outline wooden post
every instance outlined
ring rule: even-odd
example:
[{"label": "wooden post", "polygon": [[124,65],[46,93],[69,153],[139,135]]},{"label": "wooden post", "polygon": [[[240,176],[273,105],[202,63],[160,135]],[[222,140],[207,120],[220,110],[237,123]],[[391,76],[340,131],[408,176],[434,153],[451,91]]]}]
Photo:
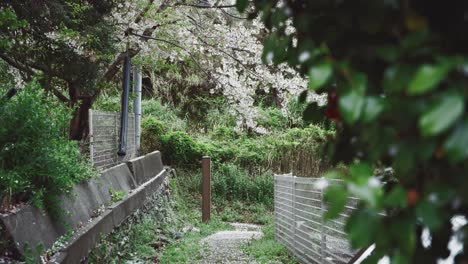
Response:
[{"label": "wooden post", "polygon": [[202,222],[207,222],[210,220],[211,208],[211,158],[205,155],[202,159]]}]

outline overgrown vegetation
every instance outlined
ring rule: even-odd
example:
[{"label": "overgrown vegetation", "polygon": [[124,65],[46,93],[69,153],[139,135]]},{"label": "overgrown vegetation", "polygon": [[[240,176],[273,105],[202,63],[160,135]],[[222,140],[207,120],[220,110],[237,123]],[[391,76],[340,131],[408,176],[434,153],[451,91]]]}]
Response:
[{"label": "overgrown vegetation", "polygon": [[[173,107],[165,106],[155,100],[143,102],[143,118],[142,145],[146,152],[160,150],[165,163],[178,169],[178,180],[181,189],[188,194],[186,201],[199,201],[201,175],[200,170],[200,158],[205,155],[212,157],[212,189],[214,209],[222,220],[261,223],[266,223],[266,217],[273,208],[273,173],[288,173],[293,171],[297,174],[311,177],[318,176],[328,165],[319,157],[319,153],[324,143],[329,137],[333,137],[333,131],[326,130],[317,125],[305,124],[301,122],[290,122],[301,118],[288,116],[273,107],[263,109],[259,108],[262,112],[260,118],[263,125],[269,129],[268,134],[259,134],[236,127],[235,118],[228,108],[222,111],[215,107],[209,111],[210,117],[199,121],[202,125],[186,122],[180,111]],[[196,208],[199,204],[191,204]],[[166,122],[164,118],[171,121]]]},{"label": "overgrown vegetation", "polygon": [[145,209],[139,214],[132,216],[130,220],[102,241],[99,246],[92,251],[89,258],[89,263],[117,263],[138,261],[145,263],[192,263],[201,257],[204,247],[199,243],[202,238],[208,236],[216,231],[229,228],[229,226],[222,222],[215,216],[213,220],[206,224],[201,223],[201,215],[199,211],[187,206],[187,202],[181,195],[184,190],[179,189],[177,179],[170,179],[170,196],[161,195],[159,198],[151,200],[149,204],[145,205]]},{"label": "overgrown vegetation", "polygon": [[258,240],[254,240],[250,241],[247,245],[243,245],[242,249],[249,255],[253,256],[258,262],[263,263],[272,263],[295,264],[299,262],[290,255],[284,245],[281,244],[275,240],[274,222],[273,217],[269,217],[267,223],[262,227],[263,237]]},{"label": "overgrown vegetation", "polygon": [[293,170],[297,173],[306,176],[316,176],[326,168],[326,162],[319,157],[319,153],[324,142],[329,138],[333,137],[334,132],[316,125],[292,122],[290,120],[297,120],[295,116],[288,117],[276,108],[266,108],[260,118],[269,130],[268,134],[259,134],[236,128],[235,118],[228,108],[224,112],[214,111],[209,111],[210,115],[209,121],[203,120],[204,125],[195,124],[191,126],[180,117],[178,111],[171,107],[163,106],[157,101],[152,100],[143,104],[144,118],[142,124],[143,128],[142,143],[146,152],[157,149],[161,150],[166,163],[175,165],[179,168],[198,166],[198,162],[202,155],[209,155],[215,163],[230,163],[235,164],[253,174],[260,174],[268,170],[276,172],[289,172]]},{"label": "overgrown vegetation", "polygon": [[[71,112],[62,104],[55,101],[47,96],[37,82],[33,81],[12,98],[1,102],[0,107],[0,196],[1,203],[0,211],[7,210],[17,203],[30,201],[34,206],[48,210],[55,216],[59,215],[60,195],[69,194],[74,185],[92,176],[94,171],[86,162],[84,157],[80,153],[78,142],[68,140],[68,128]],[[4,94],[6,90],[1,90],[0,94]]]},{"label": "overgrown vegetation", "polygon": [[[216,230],[229,228],[221,222],[239,222],[268,225],[266,237],[246,248],[246,252],[253,253],[256,247],[266,250],[266,254],[252,255],[263,263],[270,261],[286,261],[286,263],[296,263],[289,255],[286,249],[274,240],[272,225],[274,188],[273,173],[292,172],[313,177],[318,176],[328,166],[319,156],[319,152],[327,139],[334,136],[334,132],[315,125],[302,122],[300,109],[286,113],[272,106],[267,107],[257,106],[260,113],[258,123],[269,131],[263,135],[237,125],[235,113],[230,111],[229,107],[219,108],[216,100],[211,101],[215,104],[211,107],[204,106],[206,117],[187,117],[186,113],[175,105],[162,103],[156,99],[143,100],[142,107],[143,116],[142,125],[142,149],[145,153],[160,149],[165,164],[173,166],[178,171],[173,183],[177,188],[177,214],[183,216],[185,223],[190,223],[199,228],[201,232],[189,233],[181,240],[175,240],[166,232],[154,231],[154,227],[142,227],[141,230],[151,230],[170,240],[168,246],[158,255],[146,245],[159,245],[159,242],[146,241],[147,234],[140,234],[144,239],[136,239],[129,242],[140,246],[152,254],[141,252],[134,255],[147,255],[158,259],[162,263],[195,263],[205,249],[198,242]],[[212,157],[212,221],[205,225],[200,223],[201,179],[201,157],[206,155]],[[118,101],[102,97],[96,104],[102,110],[112,111]],[[155,221],[146,219],[133,228],[135,233],[140,229],[139,225],[155,225]],[[289,108],[293,110],[303,106],[296,101]],[[132,251],[139,252],[136,245]],[[153,241],[157,236],[150,236]],[[166,227],[158,227],[159,231]]]}]

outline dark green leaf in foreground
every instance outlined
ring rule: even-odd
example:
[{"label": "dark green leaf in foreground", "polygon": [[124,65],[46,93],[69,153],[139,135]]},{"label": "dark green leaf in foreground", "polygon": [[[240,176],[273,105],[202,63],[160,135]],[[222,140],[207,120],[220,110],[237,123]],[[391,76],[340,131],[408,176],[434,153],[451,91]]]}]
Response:
[{"label": "dark green leaf in foreground", "polygon": [[354,248],[359,248],[369,246],[372,242],[375,236],[377,235],[380,223],[379,215],[375,211],[367,209],[364,209],[354,212],[348,221],[345,227],[346,232],[348,233],[348,237],[351,243]]},{"label": "dark green leaf in foreground", "polygon": [[237,1],[236,2],[236,7],[239,12],[244,12],[248,5],[248,0],[239,0]]},{"label": "dark green leaf in foreground", "polygon": [[328,188],[327,189],[324,195],[324,198],[328,205],[328,209],[324,216],[327,219],[332,219],[337,218],[342,211],[347,201],[347,193],[345,189],[341,186],[332,186]]},{"label": "dark green leaf in foreground", "polygon": [[444,144],[445,151],[446,151],[448,156],[451,161],[458,162],[468,158],[468,119],[465,118],[455,129],[450,135]]}]

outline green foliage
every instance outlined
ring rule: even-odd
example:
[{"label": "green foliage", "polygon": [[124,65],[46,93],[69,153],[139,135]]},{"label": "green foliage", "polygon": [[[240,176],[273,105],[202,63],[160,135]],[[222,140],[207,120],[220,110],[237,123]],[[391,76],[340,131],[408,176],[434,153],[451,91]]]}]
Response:
[{"label": "green foliage", "polygon": [[147,117],[143,118],[141,128],[142,126],[141,140],[144,144],[141,145],[141,149],[142,153],[148,153],[155,150],[161,150],[161,140],[162,136],[166,134],[168,129],[163,123],[152,116]]},{"label": "green foliage", "polygon": [[[452,235],[466,236],[466,228],[455,234],[451,227],[451,220],[454,215],[468,216],[465,209],[468,203],[466,192],[468,167],[468,152],[460,147],[468,138],[466,122],[468,42],[468,35],[464,33],[468,23],[465,17],[468,7],[467,1],[456,1],[443,5],[436,1],[387,1],[383,0],[341,1],[254,0],[252,4],[252,17],[259,15],[270,31],[264,43],[264,54],[272,54],[275,64],[286,63],[309,77],[309,90],[328,93],[328,104],[323,108],[311,103],[305,110],[305,120],[319,120],[325,117],[337,127],[336,137],[329,140],[328,153],[334,163],[344,162],[350,166],[348,171],[333,173],[342,175],[347,184],[342,190],[330,189],[327,198],[341,206],[332,210],[330,217],[336,216],[343,203],[343,192],[363,199],[359,208],[349,219],[346,230],[354,247],[365,247],[375,243],[377,249],[368,263],[374,263],[384,255],[389,256],[392,263],[429,263],[448,257],[447,243]],[[432,245],[426,248],[420,239],[422,230],[427,227],[431,231]],[[370,176],[383,168],[392,168],[394,173],[391,177],[378,178]],[[292,35],[285,31],[289,20],[296,31]],[[466,253],[459,253],[457,262],[467,261]],[[238,6],[243,10],[246,1],[238,0]]]},{"label": "green foliage", "polygon": [[170,245],[159,255],[159,259],[160,263],[196,263],[202,261],[204,250],[204,245],[200,243],[202,239],[220,230],[228,230],[232,228],[225,223],[221,222],[218,218],[214,218],[207,223],[199,224],[200,232],[189,233],[180,240]]},{"label": "green foliage", "polygon": [[260,263],[277,263],[292,264],[299,263],[299,261],[292,257],[289,253],[286,247],[278,242],[275,238],[275,226],[272,217],[270,217],[268,223],[262,227],[263,237],[257,240],[253,240],[246,245],[242,247],[243,251],[249,255],[254,256],[256,260]]},{"label": "green foliage", "polygon": [[152,116],[158,120],[159,120],[168,126],[169,130],[173,131],[180,130],[187,130],[187,122],[185,117],[178,117],[181,115],[178,109],[170,105],[163,105],[160,101],[153,99],[147,100],[142,100],[142,116]]},{"label": "green foliage", "polygon": [[265,109],[261,109],[260,114],[260,116],[257,121],[258,125],[266,128],[272,130],[283,130],[290,126],[288,121],[289,121],[287,117],[282,113],[280,109],[272,107]]},{"label": "green foliage", "polygon": [[114,203],[121,201],[125,196],[127,194],[123,191],[114,191],[111,189],[109,189],[109,193],[111,197],[111,202]]},{"label": "green foliage", "polygon": [[1,126],[0,131],[0,196],[7,205],[21,201],[30,201],[39,208],[46,208],[56,215],[58,215],[60,195],[68,194],[75,184],[92,176],[93,172],[80,153],[78,143],[67,140],[68,122],[71,113],[66,107],[45,96],[42,89],[36,82],[32,82],[10,100],[2,103],[0,119]]},{"label": "green foliage", "polygon": [[212,182],[212,190],[216,197],[230,201],[241,201],[249,203],[260,203],[271,207],[273,202],[273,178],[270,171],[260,175],[250,176],[247,171],[232,164],[221,164],[213,169]]},{"label": "green foliage", "polygon": [[[69,0],[68,1],[42,2],[31,5],[26,5],[22,2],[12,1],[1,1],[0,6],[0,47],[9,52],[3,55],[13,61],[24,62],[20,68],[23,74],[34,75],[33,69],[41,69],[45,80],[52,81],[57,78],[69,83],[73,83],[73,87],[82,91],[96,89],[95,85],[103,64],[109,63],[115,51],[114,45],[116,41],[113,35],[113,25],[105,19],[115,5],[116,1],[110,0],[95,2],[88,2]],[[71,38],[85,50],[94,55],[90,57],[87,52],[81,53],[75,50],[74,45],[68,45]],[[48,34],[53,34],[57,37],[48,37]],[[46,16],[50,19],[41,19]],[[28,63],[24,63],[27,59]]]},{"label": "green foliage", "polygon": [[[93,106],[93,110],[94,109],[102,111],[115,112],[120,112],[121,110],[121,99],[117,96],[100,96],[96,101]],[[129,104],[129,108],[131,108],[132,104]]]},{"label": "green foliage", "polygon": [[199,144],[191,137],[186,132],[176,131],[163,136],[161,139],[161,149],[163,154],[163,158],[168,164],[179,165],[183,166],[194,167],[198,166],[199,162],[201,158],[205,152],[203,145]]},{"label": "green foliage", "polygon": [[202,134],[188,130],[186,126],[173,126],[175,124],[184,122],[175,115],[176,111],[162,105],[157,101],[150,100],[143,109],[148,115],[143,118],[142,128],[142,146],[145,153],[157,150],[162,151],[163,157],[168,164],[177,165],[178,168],[199,166],[198,161],[201,156],[206,155],[210,156],[214,162],[230,162],[246,169],[252,174],[260,174],[264,171],[270,169],[276,172],[289,172],[293,169],[301,175],[313,176],[323,169],[324,163],[317,155],[328,137],[333,137],[333,132],[314,125],[310,125],[303,127],[289,128],[290,121],[281,111],[275,108],[269,108],[261,110],[263,115],[258,122],[274,131],[267,135],[250,136],[244,131],[235,128],[234,124],[221,122],[230,118],[225,112],[216,111],[212,120],[222,120],[205,125],[210,128],[207,134]]}]

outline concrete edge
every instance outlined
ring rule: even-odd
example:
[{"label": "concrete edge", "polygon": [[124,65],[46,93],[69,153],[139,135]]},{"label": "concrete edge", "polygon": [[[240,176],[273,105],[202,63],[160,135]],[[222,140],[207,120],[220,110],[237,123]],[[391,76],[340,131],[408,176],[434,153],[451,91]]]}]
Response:
[{"label": "concrete edge", "polygon": [[168,177],[169,172],[165,167],[159,174],[130,192],[123,200],[108,207],[107,208],[104,213],[94,219],[87,225],[78,231],[76,235],[70,241],[67,246],[54,255],[48,263],[80,263],[103,237],[109,235],[113,230],[115,228],[121,225],[130,215],[143,206],[145,201],[149,198],[150,194],[154,193],[161,185],[164,180]]}]

